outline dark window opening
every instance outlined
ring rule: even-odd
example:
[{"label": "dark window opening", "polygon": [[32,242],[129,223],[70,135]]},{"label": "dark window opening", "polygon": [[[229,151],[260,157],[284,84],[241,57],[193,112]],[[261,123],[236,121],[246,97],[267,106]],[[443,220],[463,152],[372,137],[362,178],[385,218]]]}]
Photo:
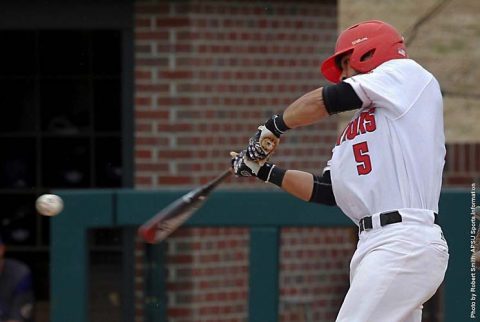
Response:
[{"label": "dark window opening", "polygon": [[122,152],[125,147],[122,143],[122,117],[124,109],[122,99],[122,32],[118,30],[0,30],[2,48],[0,55],[0,107],[3,113],[0,122],[0,201],[4,206],[0,221],[0,233],[8,246],[8,256],[22,260],[28,264],[34,273],[36,299],[41,301],[48,299],[48,272],[49,218],[37,215],[34,206],[35,200],[39,195],[55,189],[113,188],[125,186]]}]

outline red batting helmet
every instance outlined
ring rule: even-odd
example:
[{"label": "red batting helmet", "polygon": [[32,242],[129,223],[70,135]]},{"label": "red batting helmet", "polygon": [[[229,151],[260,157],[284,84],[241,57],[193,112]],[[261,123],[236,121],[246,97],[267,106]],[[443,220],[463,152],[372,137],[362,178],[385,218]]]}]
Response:
[{"label": "red batting helmet", "polygon": [[392,26],[382,21],[373,20],[359,23],[348,28],[340,34],[337,40],[334,55],[324,60],[321,66],[321,72],[330,82],[337,83],[340,81],[341,70],[336,61],[344,55],[351,52],[350,63],[352,68],[361,73],[367,73],[381,64],[392,59],[407,58],[406,50],[403,38],[397,30]]}]

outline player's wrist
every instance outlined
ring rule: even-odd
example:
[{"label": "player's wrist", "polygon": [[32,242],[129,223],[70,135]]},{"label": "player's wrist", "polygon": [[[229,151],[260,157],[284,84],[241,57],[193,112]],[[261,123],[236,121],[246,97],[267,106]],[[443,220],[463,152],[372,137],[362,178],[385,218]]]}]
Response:
[{"label": "player's wrist", "polygon": [[280,138],[280,136],[290,129],[286,124],[283,118],[283,114],[279,114],[281,115],[273,115],[269,120],[268,119],[264,125],[267,129],[273,133],[277,138]]},{"label": "player's wrist", "polygon": [[257,178],[265,182],[268,182],[276,185],[280,187],[282,186],[283,179],[287,170],[280,168],[273,164],[267,162],[261,167],[260,168],[257,174]]}]

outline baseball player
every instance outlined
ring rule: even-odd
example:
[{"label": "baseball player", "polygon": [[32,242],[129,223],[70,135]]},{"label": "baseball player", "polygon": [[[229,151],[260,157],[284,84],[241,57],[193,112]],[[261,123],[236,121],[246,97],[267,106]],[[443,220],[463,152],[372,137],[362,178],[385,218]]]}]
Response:
[{"label": "baseball player", "polygon": [[[255,176],[264,181],[272,183],[300,199],[339,207],[359,228],[359,241],[350,266],[350,287],[336,319],[337,322],[420,322],[423,304],[434,294],[444,278],[449,256],[448,248],[440,227],[436,224],[445,154],[443,120],[443,104],[439,85],[434,76],[408,57],[402,36],[390,25],[381,21],[366,21],[350,27],[340,34],[336,44],[335,53],[321,64],[321,72],[333,85],[321,87],[304,95],[291,104],[282,114],[274,116],[261,126],[250,140],[247,148],[232,159],[233,170],[237,176]],[[285,170],[267,161],[282,135],[288,130],[314,123],[330,115],[348,110],[356,110],[353,118],[338,138],[332,151],[332,155],[321,175],[294,170]]]}]

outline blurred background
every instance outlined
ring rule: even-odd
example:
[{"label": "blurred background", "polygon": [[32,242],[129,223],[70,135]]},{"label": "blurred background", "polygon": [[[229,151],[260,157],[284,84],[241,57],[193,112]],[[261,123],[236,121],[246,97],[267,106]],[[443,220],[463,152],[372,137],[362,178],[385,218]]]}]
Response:
[{"label": "blurred background", "polygon": [[[66,204],[65,212],[52,219],[37,215],[33,203],[38,196],[49,191],[116,193],[117,189],[128,191],[156,191],[159,196],[174,191],[185,191],[211,179],[229,164],[228,151],[242,148],[260,123],[282,110],[303,93],[326,84],[319,71],[320,62],[332,53],[338,32],[359,21],[381,18],[397,27],[406,37],[409,55],[438,77],[444,94],[447,147],[444,187],[468,194],[480,175],[480,92],[477,83],[480,78],[480,22],[480,2],[473,0],[361,0],[317,1],[85,0],[7,0],[0,2],[0,108],[0,202],[4,206],[0,218],[0,233],[7,246],[6,256],[24,261],[33,271],[36,322],[80,321],[78,316],[62,316],[54,302],[51,256],[60,239],[53,240],[52,221],[61,221],[66,238],[81,228],[68,218],[70,211],[95,221],[99,209]],[[136,220],[129,225],[97,224],[85,229],[85,247],[87,268],[81,272],[88,282],[80,295],[68,288],[71,281],[63,281],[65,292],[85,297],[85,321],[246,321],[253,321],[249,298],[251,232],[248,227],[190,227],[181,229],[159,247],[148,247],[135,238]],[[333,321],[348,287],[348,265],[356,243],[355,227],[335,220],[331,225],[278,228],[278,321]],[[322,172],[338,133],[350,119],[347,113],[288,134],[274,160],[283,167]],[[259,191],[275,197],[280,191],[252,180],[229,180],[221,190],[237,191],[247,198]],[[443,293],[442,289],[425,307],[424,321],[445,321]],[[132,203],[145,219],[153,214],[143,203]],[[457,216],[468,224],[468,207]],[[66,256],[68,249],[62,249],[57,257]],[[468,232],[458,238],[468,241]],[[327,209],[318,207],[320,215]]]}]

